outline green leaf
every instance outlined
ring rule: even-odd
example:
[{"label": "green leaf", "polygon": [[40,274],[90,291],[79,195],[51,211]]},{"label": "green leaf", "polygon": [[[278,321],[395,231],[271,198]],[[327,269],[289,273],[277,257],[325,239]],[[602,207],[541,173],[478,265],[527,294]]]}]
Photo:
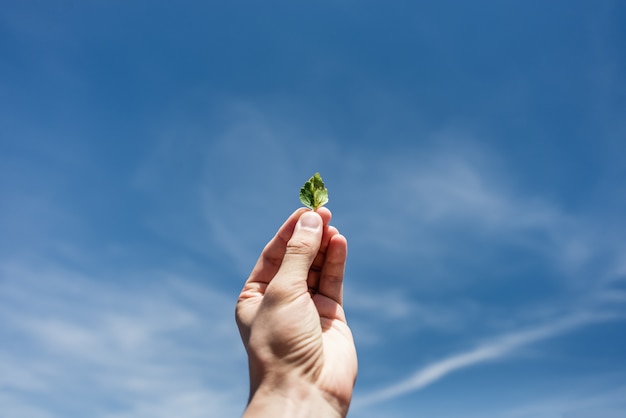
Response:
[{"label": "green leaf", "polygon": [[313,210],[315,210],[324,205],[328,202],[328,191],[325,187],[324,183],[319,173],[315,173],[304,185],[300,190],[300,200],[304,205]]}]

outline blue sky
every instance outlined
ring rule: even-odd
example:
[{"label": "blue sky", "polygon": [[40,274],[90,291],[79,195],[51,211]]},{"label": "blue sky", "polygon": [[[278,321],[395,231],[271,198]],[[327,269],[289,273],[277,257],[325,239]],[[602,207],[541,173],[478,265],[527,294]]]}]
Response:
[{"label": "blue sky", "polygon": [[330,2],[62,1],[0,1],[0,413],[11,418],[85,417],[110,418],[239,416],[247,398],[246,360],[233,319],[236,296],[263,245],[298,204],[298,187],[317,170],[329,188],[333,223],[349,240],[345,303],[359,352],[360,370],[350,417],[610,418],[626,416],[626,61],[626,5],[618,1]]}]

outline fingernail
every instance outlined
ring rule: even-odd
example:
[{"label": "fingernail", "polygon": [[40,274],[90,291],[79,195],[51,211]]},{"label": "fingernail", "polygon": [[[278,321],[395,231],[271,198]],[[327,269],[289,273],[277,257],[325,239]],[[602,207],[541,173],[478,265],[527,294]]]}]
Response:
[{"label": "fingernail", "polygon": [[299,219],[298,223],[299,227],[315,231],[321,228],[322,224],[322,220],[320,216],[314,212],[310,211],[311,212],[305,212]]}]

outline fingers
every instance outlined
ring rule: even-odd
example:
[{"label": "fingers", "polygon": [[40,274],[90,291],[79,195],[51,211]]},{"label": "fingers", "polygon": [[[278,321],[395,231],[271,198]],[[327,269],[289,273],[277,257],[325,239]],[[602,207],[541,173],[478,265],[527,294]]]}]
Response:
[{"label": "fingers", "polygon": [[[265,247],[255,266],[252,271],[247,283],[258,282],[268,284],[278,271],[284,257],[288,241],[291,239],[296,224],[301,215],[309,210],[305,208],[299,208],[289,216],[289,217],[279,229],[276,234]],[[329,224],[332,216],[331,212],[326,208],[321,208],[316,211],[321,216],[325,227]]]},{"label": "fingers", "polygon": [[291,214],[279,229],[276,234],[264,248],[247,282],[255,282],[268,283],[278,270],[282,261],[287,243],[291,237],[296,224],[299,218],[307,209],[305,208],[300,208]]},{"label": "fingers", "polygon": [[343,282],[345,266],[347,257],[347,241],[345,237],[336,232],[330,239],[326,253],[325,261],[320,275],[318,289],[318,294],[325,296],[333,300],[340,305],[342,305],[343,289]]},{"label": "fingers", "polygon": [[292,237],[287,243],[285,249],[285,253],[278,271],[267,287],[266,291],[266,295],[273,293],[281,298],[286,298],[291,299],[296,298],[308,291],[307,284],[307,279],[310,268],[320,248],[322,240],[324,221],[322,217],[319,213],[312,211],[307,211],[301,215],[294,229]]},{"label": "fingers", "polygon": [[316,293],[319,283],[319,278],[325,262],[327,250],[330,240],[334,235],[338,234],[338,230],[332,226],[327,226],[324,231],[320,248],[311,266],[307,279],[308,288],[314,290]]}]

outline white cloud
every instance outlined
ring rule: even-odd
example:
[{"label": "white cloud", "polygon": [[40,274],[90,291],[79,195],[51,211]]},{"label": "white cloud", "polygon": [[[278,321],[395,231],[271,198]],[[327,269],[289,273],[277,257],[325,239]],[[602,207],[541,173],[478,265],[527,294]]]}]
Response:
[{"label": "white cloud", "polygon": [[8,416],[50,417],[54,416],[143,417],[185,416],[236,416],[242,412],[247,396],[247,374],[245,368],[245,355],[241,347],[232,316],[234,301],[203,283],[186,278],[155,274],[150,281],[137,286],[114,279],[101,281],[52,266],[42,269],[32,269],[14,261],[0,264],[0,339],[4,342],[0,347],[0,383],[3,411]]},{"label": "white cloud", "polygon": [[367,289],[357,278],[349,277],[346,285],[344,298],[349,314],[350,324],[359,343],[371,345],[384,344],[385,340],[384,334],[388,338],[393,333],[404,335],[414,335],[418,332],[426,329],[445,334],[453,334],[468,327],[471,322],[476,320],[481,312],[477,304],[466,299],[449,300],[444,304],[431,301],[427,302],[409,294],[397,285],[393,287],[389,285],[382,289],[367,284]]},{"label": "white cloud", "polygon": [[280,112],[271,112],[249,103],[234,100],[219,105],[212,120],[201,124],[196,121],[168,121],[174,126],[187,126],[181,131],[168,127],[157,129],[166,133],[160,135],[159,143],[136,171],[133,185],[156,201],[148,225],[160,234],[200,253],[210,251],[226,256],[242,275],[247,274],[262,247],[289,214],[299,206],[298,191],[304,181],[324,164],[332,159],[331,144],[317,139],[310,133],[284,118],[275,116]]},{"label": "white cloud", "polygon": [[616,318],[612,315],[593,314],[576,314],[533,328],[507,333],[473,349],[440,360],[421,368],[409,377],[401,381],[387,386],[374,392],[365,394],[355,400],[355,408],[383,402],[412,392],[418,391],[431,384],[458,370],[508,356],[523,347],[576,329],[594,322],[601,322]]},{"label": "white cloud", "polygon": [[[590,216],[566,211],[558,203],[541,196],[533,196],[515,186],[507,169],[495,157],[466,141],[448,140],[447,146],[425,149],[387,150],[376,155],[354,148],[346,155],[337,154],[331,141],[315,139],[300,122],[289,123],[273,109],[237,104],[224,112],[219,126],[185,124],[187,132],[172,132],[138,172],[135,184],[158,200],[150,224],[154,230],[199,252],[218,251],[244,276],[263,245],[291,210],[277,212],[277,208],[297,205],[297,189],[316,163],[323,162],[335,176],[337,183],[330,182],[331,206],[350,242],[361,251],[351,252],[350,263],[375,262],[371,254],[381,255],[380,263],[389,263],[388,255],[411,260],[418,257],[438,266],[446,282],[429,281],[431,286],[454,288],[455,284],[468,280],[463,274],[450,274],[450,255],[460,258],[484,256],[484,262],[498,264],[491,254],[480,254],[481,248],[466,249],[463,239],[476,236],[495,247],[509,243],[531,258],[540,258],[547,268],[562,272],[555,299],[544,302],[560,315],[570,310],[575,301],[590,306],[601,295],[607,296],[607,287],[596,285],[605,272],[597,261],[616,245],[616,240],[605,240],[604,232],[612,227]],[[472,315],[472,320],[482,316],[488,322],[487,310],[472,300],[443,309],[412,299],[398,283],[389,283],[387,278],[366,277],[365,287],[358,283],[361,278],[351,278],[360,291],[346,291],[348,309],[357,313],[351,320],[358,342],[379,343],[390,330],[390,324],[408,320],[440,330],[453,329]],[[504,315],[505,329],[514,330],[499,339],[423,368],[410,378],[374,394],[367,399],[384,399],[424,387],[457,370],[511,354],[521,347],[583,325],[586,320],[569,318],[521,332],[522,314],[511,309]],[[549,317],[538,304],[525,305],[524,312],[533,311],[536,323],[544,323]],[[370,297],[361,291],[377,280],[386,280],[385,289]],[[406,286],[422,286],[429,278],[406,277]],[[128,345],[139,344],[127,335],[137,335],[131,331],[117,338]],[[371,321],[362,312],[376,311],[379,321]],[[166,178],[181,166],[184,174],[172,179]],[[363,187],[373,199],[363,202]],[[612,299],[619,299],[619,294],[611,292]]]}]

